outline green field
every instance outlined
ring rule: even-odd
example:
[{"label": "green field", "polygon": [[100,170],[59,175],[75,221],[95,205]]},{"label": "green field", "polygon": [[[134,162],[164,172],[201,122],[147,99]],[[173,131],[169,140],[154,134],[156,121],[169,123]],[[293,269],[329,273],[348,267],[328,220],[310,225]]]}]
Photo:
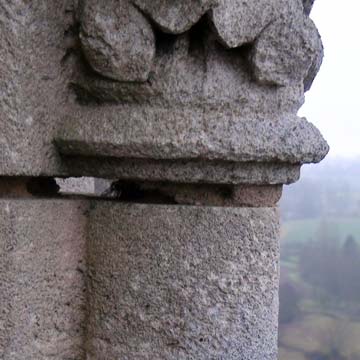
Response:
[{"label": "green field", "polygon": [[284,243],[309,241],[311,239],[316,239],[320,228],[325,224],[331,234],[340,240],[344,240],[349,235],[354,236],[356,240],[360,241],[360,217],[352,217],[350,218],[341,218],[311,219],[287,221],[282,223],[281,240]]}]

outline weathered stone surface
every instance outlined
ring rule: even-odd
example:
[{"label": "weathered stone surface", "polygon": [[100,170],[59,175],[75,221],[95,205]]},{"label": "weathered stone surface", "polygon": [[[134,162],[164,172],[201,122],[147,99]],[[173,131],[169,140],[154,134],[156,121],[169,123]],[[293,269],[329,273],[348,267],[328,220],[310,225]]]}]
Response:
[{"label": "weathered stone surface", "polygon": [[[209,116],[214,111],[225,108],[232,109],[238,113],[240,119],[257,118],[261,116],[270,117],[275,120],[287,113],[296,114],[303,103],[303,84],[294,84],[284,89],[282,87],[266,86],[257,83],[252,79],[247,58],[249,52],[245,49],[237,49],[227,50],[216,41],[215,36],[206,36],[206,28],[197,28],[188,33],[166,41],[166,50],[159,51],[154,66],[151,78],[147,83],[122,83],[111,81],[87,74],[83,76],[79,75],[75,81],[75,86],[80,101],[89,102],[93,105],[101,103],[120,104],[125,109],[127,104],[136,104],[153,108],[157,107],[169,112],[168,116],[179,107],[196,108],[208,105]],[[106,112],[108,108],[102,107],[102,111]]]},{"label": "weathered stone surface", "polygon": [[67,110],[67,103],[71,97],[69,90],[69,84],[73,68],[70,57],[65,60],[67,51],[64,35],[73,22],[69,1],[60,1],[56,0],[42,1],[38,0],[29,2],[25,1],[0,1],[0,130],[0,174],[5,175],[22,175],[27,176],[44,174],[53,175],[62,171],[59,156],[52,142],[58,119]]},{"label": "weathered stone surface", "polygon": [[146,81],[148,77],[153,63],[155,52],[155,39],[151,26],[138,9],[126,0],[118,1],[114,0],[110,0],[103,2],[96,0],[86,0],[81,16],[81,26],[80,37],[84,53],[86,58],[94,70],[104,76],[121,81]]},{"label": "weathered stone surface", "polygon": [[305,14],[309,15],[312,9],[313,5],[315,1],[316,0],[303,0],[303,2],[304,10]]},{"label": "weathered stone surface", "polygon": [[318,32],[311,19],[303,15],[301,19],[281,19],[274,22],[267,27],[261,34],[255,43],[251,60],[253,65],[255,79],[261,83],[286,86],[295,83],[306,82],[305,87],[309,88],[321,64],[323,52],[322,42]]},{"label": "weathered stone surface", "polygon": [[[202,152],[195,148],[194,153],[204,152],[217,156],[222,131],[212,146],[212,128],[228,127],[229,122],[240,129],[255,126],[254,120],[259,123],[270,121],[268,128],[281,122],[283,118],[293,119],[303,101],[303,87],[301,83],[284,87],[262,85],[253,80],[247,58],[247,49],[236,49],[228,50],[214,41],[204,20],[189,32],[178,37],[159,38],[159,51],[155,58],[151,75],[145,83],[127,82],[123,83],[103,77],[90,70],[80,59],[74,5],[71,0],[62,2],[50,0],[45,2],[1,2],[0,21],[0,68],[1,75],[0,120],[0,173],[4,175],[29,176],[81,176],[80,169],[69,167],[69,161],[60,156],[53,142],[54,138],[65,117],[81,125],[87,118],[102,138],[108,137],[109,127],[115,124],[113,137],[122,139],[123,134],[134,134],[129,153],[148,153],[147,144],[154,141],[153,136],[162,142],[155,152],[169,152],[172,145],[179,146],[183,140],[173,142],[173,123],[180,122],[174,127],[184,138],[195,139],[195,146],[210,146]],[[317,152],[316,161],[324,155],[326,146],[322,138],[310,136],[316,144],[305,144],[306,151],[305,162],[312,158],[311,152]],[[138,142],[135,135],[140,124],[146,124],[147,129],[154,126],[148,138],[140,136],[142,143]],[[319,65],[319,57],[310,69],[304,84],[309,84]],[[235,152],[242,148],[248,150],[247,144],[253,140],[237,137],[232,140],[244,142],[235,146]],[[294,141],[291,158],[297,158],[304,143]],[[253,148],[268,156],[258,143],[256,135]],[[181,122],[185,120],[184,128],[196,132],[193,134],[183,131]],[[74,82],[77,86],[77,99],[72,91]],[[128,117],[120,122],[124,127],[117,125],[120,117]],[[290,129],[290,121],[280,127]],[[196,178],[204,177],[205,171],[201,170],[202,176],[197,172]],[[191,151],[189,142],[183,152]],[[78,146],[87,140],[80,137]],[[311,125],[304,138],[313,131]],[[242,158],[252,159],[247,152]],[[181,168],[185,178],[191,177]],[[161,125],[158,136],[154,130]],[[109,142],[107,153],[114,145]],[[175,156],[182,152],[176,148]],[[114,147],[119,152],[117,140]],[[101,153],[98,148],[90,151]],[[231,149],[230,157],[236,157]],[[128,168],[124,172],[136,172]],[[90,145],[95,143],[90,136]],[[277,138],[276,131],[270,132]],[[205,116],[209,115],[209,125]],[[281,144],[280,138],[274,142]],[[115,172],[106,176],[116,176]],[[175,173],[172,167],[172,179]],[[193,121],[195,126],[188,126]]]},{"label": "weathered stone surface", "polygon": [[[57,137],[57,145],[62,154],[73,155],[166,160],[173,159],[211,161],[215,160],[239,162],[281,162],[292,163],[319,162],[328,153],[328,146],[317,129],[305,119],[292,116],[276,121],[264,118],[254,119],[245,119],[233,109],[223,109],[216,111],[207,107],[166,109],[147,107],[123,107],[110,109],[107,113],[99,109],[87,111],[87,116],[82,113],[80,117],[73,117],[66,119],[62,130]],[[102,125],[101,131],[92,131],[100,121]]]},{"label": "weathered stone surface", "polygon": [[[318,46],[318,50],[316,52],[310,67],[304,80],[304,90],[307,91],[310,89],[315,78],[321,67],[324,56],[324,49],[322,43],[321,37],[317,29],[314,24],[314,38],[318,37],[318,42],[316,46]],[[312,22],[311,18],[310,21]]]},{"label": "weathered stone surface", "polygon": [[265,28],[268,25],[276,19],[284,16],[286,17],[291,16],[296,17],[302,14],[302,5],[300,0],[220,0],[220,5],[213,8],[210,12],[210,17],[213,23],[218,36],[224,45],[230,48],[238,47],[244,44],[253,42]]},{"label": "weathered stone surface", "polygon": [[275,360],[277,356],[278,266],[278,219],[275,209],[223,208],[180,206],[140,205],[115,204],[110,202],[95,202],[90,217],[88,250],[89,282],[89,319],[87,331],[88,359],[177,359],[207,359]]},{"label": "weathered stone surface", "polygon": [[81,177],[77,178],[67,178],[63,179],[61,178],[57,178],[56,181],[59,186],[60,187],[59,192],[63,194],[89,194],[94,195],[95,193],[95,183],[94,178],[88,177]]},{"label": "weathered stone surface", "polygon": [[282,194],[282,186],[250,186],[238,186],[234,187],[232,196],[236,202],[242,206],[264,207],[268,207],[275,206],[279,202]]},{"label": "weathered stone surface", "polygon": [[299,180],[301,164],[275,163],[249,162],[240,163],[217,161],[205,162],[197,160],[188,161],[184,160],[171,160],[131,159],[102,158],[90,157],[73,157],[71,156],[64,159],[64,164],[68,166],[70,171],[76,176],[83,174],[90,176],[99,176],[105,178],[136,180],[159,181],[169,181],[177,183],[196,183],[229,184],[254,184],[258,185],[269,184],[289,184]]},{"label": "weathered stone surface", "polygon": [[85,283],[84,279],[85,267],[84,259],[85,253],[85,217],[86,203],[79,201],[47,200],[4,200],[0,201],[0,358],[4,360],[22,360],[29,359],[44,360],[85,359],[84,344],[85,301]]},{"label": "weathered stone surface", "polygon": [[169,0],[132,0],[137,6],[152,18],[162,31],[169,33],[178,34],[185,32],[189,29],[213,6],[217,5],[218,0],[183,0],[179,1]]}]

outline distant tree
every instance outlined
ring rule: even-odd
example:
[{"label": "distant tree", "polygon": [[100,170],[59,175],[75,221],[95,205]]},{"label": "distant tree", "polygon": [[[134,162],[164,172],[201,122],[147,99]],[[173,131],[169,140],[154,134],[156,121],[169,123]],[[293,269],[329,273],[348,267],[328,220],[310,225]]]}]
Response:
[{"label": "distant tree", "polygon": [[346,239],[343,246],[343,253],[346,258],[357,258],[358,256],[359,248],[358,244],[355,239],[352,235],[348,235],[346,238]]},{"label": "distant tree", "polygon": [[[319,228],[317,240],[306,243],[303,247],[299,257],[299,267],[300,273],[303,279],[323,290],[325,294],[329,294],[328,299],[332,302],[340,300],[348,302],[354,302],[358,303],[360,300],[360,250],[359,245],[353,236],[349,234],[341,247],[335,232],[331,232],[329,227],[324,222]],[[320,290],[319,295],[325,295]]]},{"label": "distant tree", "polygon": [[300,298],[294,286],[289,283],[285,283],[280,285],[279,297],[280,301],[279,320],[280,324],[285,324],[290,323],[298,316],[299,312],[299,302]]},{"label": "distant tree", "polygon": [[342,248],[341,267],[340,271],[342,280],[341,283],[341,296],[344,300],[353,301],[360,301],[360,255],[359,246],[355,239],[352,235],[348,235],[346,239]]}]

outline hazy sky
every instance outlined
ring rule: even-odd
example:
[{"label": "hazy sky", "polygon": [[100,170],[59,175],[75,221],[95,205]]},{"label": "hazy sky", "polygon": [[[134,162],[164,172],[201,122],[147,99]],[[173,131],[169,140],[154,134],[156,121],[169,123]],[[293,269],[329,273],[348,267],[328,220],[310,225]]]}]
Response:
[{"label": "hazy sky", "polygon": [[360,156],[360,19],[360,0],[316,0],[311,16],[318,28],[322,37],[325,49],[325,56],[322,67],[309,92],[307,92],[305,105],[300,109],[300,115],[305,117],[319,128],[330,145],[331,149],[330,155],[353,156]]}]

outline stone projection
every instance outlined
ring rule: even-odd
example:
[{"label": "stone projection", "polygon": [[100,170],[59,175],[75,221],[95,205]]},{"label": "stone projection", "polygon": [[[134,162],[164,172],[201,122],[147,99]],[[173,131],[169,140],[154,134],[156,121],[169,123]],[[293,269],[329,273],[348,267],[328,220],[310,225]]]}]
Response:
[{"label": "stone projection", "polygon": [[[279,256],[279,224],[276,206],[284,184],[290,184],[299,178],[301,165],[321,161],[328,153],[328,145],[316,128],[297,114],[322,62],[323,50],[320,35],[309,16],[313,1],[283,0],[86,0],[12,1],[0,0],[0,358],[5,360],[166,359],[277,360],[277,335]],[[61,194],[55,178],[85,177],[112,179],[112,186],[100,196],[94,192],[91,196]]]}]

